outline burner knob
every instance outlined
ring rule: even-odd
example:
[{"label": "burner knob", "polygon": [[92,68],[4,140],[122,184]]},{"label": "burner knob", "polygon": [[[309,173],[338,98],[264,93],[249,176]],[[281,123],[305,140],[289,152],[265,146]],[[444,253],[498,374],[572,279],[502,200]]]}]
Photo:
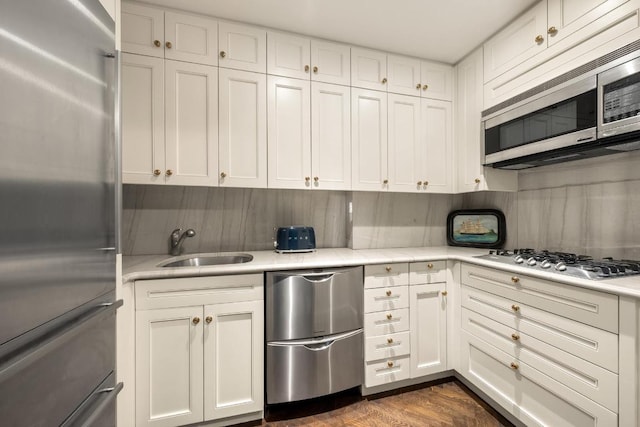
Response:
[{"label": "burner knob", "polygon": [[532,257],[531,257],[527,260],[527,264],[531,266],[535,266],[537,263],[537,261]]},{"label": "burner knob", "polygon": [[540,265],[542,268],[546,269],[550,268],[552,264],[551,263],[549,260],[543,260]]},{"label": "burner knob", "polygon": [[560,262],[555,265],[555,269],[558,271],[565,271],[567,268],[566,264],[564,262]]},{"label": "burner knob", "polygon": [[514,261],[514,262],[518,264],[522,264],[524,261],[523,257],[519,255],[517,255],[513,257]]}]

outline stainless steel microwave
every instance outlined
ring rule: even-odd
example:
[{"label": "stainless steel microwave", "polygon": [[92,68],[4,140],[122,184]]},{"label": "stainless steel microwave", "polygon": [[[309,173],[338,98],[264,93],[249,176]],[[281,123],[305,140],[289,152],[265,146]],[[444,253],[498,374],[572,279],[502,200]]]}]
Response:
[{"label": "stainless steel microwave", "polygon": [[[634,43],[531,90],[522,95],[483,112],[482,130],[485,165],[503,169],[520,169],[640,149],[640,49],[640,41]],[[630,47],[637,48],[630,53]]]}]

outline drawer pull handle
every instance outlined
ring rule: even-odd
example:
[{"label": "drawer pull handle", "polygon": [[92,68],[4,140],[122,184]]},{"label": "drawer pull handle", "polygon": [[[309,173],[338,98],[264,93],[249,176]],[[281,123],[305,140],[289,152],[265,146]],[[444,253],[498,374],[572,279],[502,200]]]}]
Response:
[{"label": "drawer pull handle", "polygon": [[511,308],[514,312],[518,312],[520,309],[521,308],[517,305],[515,304],[511,306]]},{"label": "drawer pull handle", "polygon": [[519,369],[519,365],[517,363],[513,362],[511,362],[510,367],[515,370],[518,370]]},{"label": "drawer pull handle", "polygon": [[389,298],[392,294],[392,291],[391,290],[387,290],[386,293],[386,294]]},{"label": "drawer pull handle", "polygon": [[195,325],[196,325],[200,322],[200,318],[199,317],[195,317],[192,319],[192,323]]},{"label": "drawer pull handle", "polygon": [[441,292],[442,296],[447,296],[448,294],[448,293],[446,290]]},{"label": "drawer pull handle", "polygon": [[431,269],[435,266],[431,263],[429,263],[428,265],[427,263],[427,268],[430,269]]},{"label": "drawer pull handle", "polygon": [[392,268],[393,267],[388,266],[386,268],[385,266],[385,270],[388,272],[391,272]]},{"label": "drawer pull handle", "polygon": [[392,315],[391,313],[388,313],[386,316],[387,319],[390,320],[391,320],[393,316]]},{"label": "drawer pull handle", "polygon": [[387,342],[388,344],[392,344],[393,342],[393,338],[387,338]]},{"label": "drawer pull handle", "polygon": [[516,276],[512,276],[514,277],[511,277],[511,281],[514,283],[519,283],[520,279],[520,278]]},{"label": "drawer pull handle", "polygon": [[520,338],[519,334],[515,333],[514,332],[511,336],[512,340],[515,341],[521,340],[520,339]]},{"label": "drawer pull handle", "polygon": [[387,364],[388,367],[391,368],[395,365],[394,364],[393,361],[388,361]]},{"label": "drawer pull handle", "polygon": [[213,321],[213,317],[211,316],[207,316],[205,319],[206,323],[209,324]]}]

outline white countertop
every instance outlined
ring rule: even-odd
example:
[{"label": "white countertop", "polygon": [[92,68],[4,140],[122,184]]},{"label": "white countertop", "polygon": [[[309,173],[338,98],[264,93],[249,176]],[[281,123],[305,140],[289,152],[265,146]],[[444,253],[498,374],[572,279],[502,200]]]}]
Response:
[{"label": "white countertop", "polygon": [[344,248],[319,249],[311,253],[280,254],[273,251],[241,252],[253,255],[253,260],[247,263],[196,267],[180,267],[174,268],[158,267],[159,264],[191,257],[196,254],[189,254],[176,257],[169,257],[165,255],[123,256],[123,284],[126,285],[136,280],[181,277],[189,277],[257,273],[268,271],[288,270],[373,264],[446,260],[456,260],[499,269],[515,273],[616,294],[640,298],[640,275],[606,280],[589,280],[556,274],[515,265],[511,265],[475,258],[474,256],[488,254],[488,249],[480,249],[441,246],[435,247],[372,249],[355,250]]}]

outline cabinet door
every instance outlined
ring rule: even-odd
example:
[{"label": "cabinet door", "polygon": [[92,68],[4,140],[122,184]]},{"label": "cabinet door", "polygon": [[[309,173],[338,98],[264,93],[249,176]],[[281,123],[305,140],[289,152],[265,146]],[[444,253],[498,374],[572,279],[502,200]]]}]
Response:
[{"label": "cabinet door", "polygon": [[453,185],[453,140],[452,136],[453,130],[452,107],[451,102],[426,99],[422,99],[421,106],[421,151],[418,156],[420,160],[420,170],[423,187],[426,191],[441,193],[451,193]]},{"label": "cabinet door", "polygon": [[383,52],[358,48],[351,48],[351,85],[354,87],[369,89],[386,91],[387,77],[387,55]]},{"label": "cabinet door", "polygon": [[420,60],[412,58],[394,55],[388,55],[387,59],[388,81],[388,92],[390,92],[407,95],[420,96],[421,65]]},{"label": "cabinet door", "polygon": [[218,70],[214,67],[175,61],[165,60],[166,88],[166,183],[174,185],[197,185],[214,186],[218,184],[217,157],[218,146],[217,142]]},{"label": "cabinet door", "polygon": [[388,189],[387,148],[387,94],[382,92],[351,88],[352,100],[351,104],[352,120],[352,190],[384,191]]},{"label": "cabinet door", "polygon": [[266,73],[266,31],[259,28],[255,27],[224,22],[219,22],[218,26],[219,32],[218,40],[219,42],[219,66],[224,67],[256,72]]},{"label": "cabinet door", "polygon": [[312,135],[312,162],[313,188],[337,190],[349,190],[351,186],[351,106],[350,87],[313,82],[311,95],[312,107],[311,111],[312,123],[311,127]]},{"label": "cabinet door", "polygon": [[123,52],[135,53],[143,55],[154,56],[164,58],[164,12],[159,9],[123,2],[121,6],[121,44]]},{"label": "cabinet door", "polygon": [[565,0],[548,0],[548,26],[547,30],[548,44],[552,45],[556,43],[586,26],[621,5],[628,2],[630,0],[583,0],[579,1]]},{"label": "cabinet door", "polygon": [[122,151],[122,174],[124,183],[143,184],[164,184],[165,159],[164,84],[164,60],[156,58],[122,53],[121,69]]},{"label": "cabinet door", "polygon": [[421,97],[449,101],[453,101],[453,67],[449,65],[425,61],[422,61],[421,66]]},{"label": "cabinet door", "polygon": [[446,371],[446,297],[442,293],[445,289],[445,283],[410,286],[410,313],[411,347],[411,377],[414,378],[439,372]]},{"label": "cabinet door", "polygon": [[547,45],[545,40],[547,31],[547,1],[540,1],[534,6],[489,40],[484,45],[484,79],[485,83],[500,75],[545,49]]},{"label": "cabinet door", "polygon": [[267,73],[287,77],[302,79],[309,79],[310,73],[310,39],[294,35],[270,31],[267,34]]},{"label": "cabinet door", "polygon": [[314,81],[337,84],[348,86],[351,84],[350,61],[350,46],[326,41],[316,40],[311,40],[311,62],[312,70],[311,79]]},{"label": "cabinet door", "polygon": [[264,342],[263,301],[255,301],[205,306],[204,357],[204,416],[205,420],[224,418],[263,410],[263,350]]},{"label": "cabinet door", "polygon": [[218,34],[217,21],[208,18],[171,12],[166,12],[165,17],[165,55],[166,59],[178,60],[182,61],[198,63],[208,65],[218,65],[218,45],[217,38]]},{"label": "cabinet door", "polygon": [[203,339],[202,306],[154,310],[137,311],[136,319],[136,426],[146,426],[169,427],[203,421]]},{"label": "cabinet door", "polygon": [[421,147],[422,141],[420,133],[420,119],[421,113],[420,98],[403,95],[388,94],[388,146],[389,190],[394,191],[416,192],[422,189],[421,175],[419,170],[420,164],[419,154],[425,150]]},{"label": "cabinet door", "polygon": [[268,76],[268,183],[270,188],[283,188],[300,189],[311,188],[310,102],[310,82],[301,80],[272,76]]},{"label": "cabinet door", "polygon": [[239,187],[266,188],[267,184],[267,124],[266,75],[262,74],[221,68],[219,72],[219,156],[220,186]]}]

